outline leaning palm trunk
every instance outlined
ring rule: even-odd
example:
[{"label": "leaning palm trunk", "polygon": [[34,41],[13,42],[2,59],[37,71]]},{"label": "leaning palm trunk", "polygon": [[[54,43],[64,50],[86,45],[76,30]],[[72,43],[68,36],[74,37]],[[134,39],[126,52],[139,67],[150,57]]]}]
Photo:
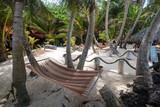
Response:
[{"label": "leaning palm trunk", "polygon": [[72,34],[73,28],[74,19],[75,15],[74,12],[71,12],[71,16],[70,17],[68,29],[67,36],[67,40],[66,53],[67,54],[66,59],[66,63],[68,68],[74,68],[71,55],[71,47],[70,42]]},{"label": "leaning palm trunk", "polygon": [[97,47],[101,48],[101,47],[98,42],[94,34],[93,39],[93,41]]},{"label": "leaning palm trunk", "polygon": [[[39,65],[35,58],[32,52],[32,49],[27,40],[27,37],[26,36],[23,36],[22,40],[23,39],[23,47],[24,47],[26,53],[29,61],[30,63],[34,68],[37,71],[39,71],[40,74],[40,71],[42,71],[41,67]],[[24,33],[24,32],[23,32]],[[25,34],[24,35],[25,35]]]},{"label": "leaning palm trunk", "polygon": [[84,49],[80,58],[77,68],[78,69],[82,70],[84,66],[86,57],[87,57],[88,51],[90,47],[93,40],[94,33],[95,21],[95,0],[93,0],[92,3],[89,8],[89,25],[86,39]]},{"label": "leaning palm trunk", "polygon": [[120,32],[117,39],[117,45],[119,45],[122,39],[124,29],[126,22],[129,8],[130,0],[125,0],[125,9],[123,21],[120,31]]},{"label": "leaning palm trunk", "polygon": [[126,48],[127,42],[134,30],[138,22],[141,15],[143,11],[143,6],[144,2],[143,4],[144,1],[142,1],[142,3],[137,16],[135,21],[132,27],[128,32],[124,41],[123,49],[124,48]]},{"label": "leaning palm trunk", "polygon": [[25,50],[30,63],[34,68],[36,71],[42,71],[41,67],[40,67],[35,58],[33,54],[32,55],[32,51],[25,37],[23,37],[23,45]]},{"label": "leaning palm trunk", "polygon": [[152,79],[149,69],[148,61],[149,57],[148,59],[149,55],[149,50],[151,47],[154,37],[154,36],[160,28],[160,12],[159,10],[155,17],[152,23],[151,24],[151,25],[147,31],[142,41],[140,48],[138,57],[137,62],[136,74],[137,76],[136,81],[137,85],[141,85],[139,86],[143,85],[147,90],[147,88],[151,88],[152,86]]},{"label": "leaning palm trunk", "polygon": [[15,1],[14,15],[13,24],[13,39],[12,43],[13,42],[12,46],[13,51],[12,55],[13,53],[13,75],[12,73],[13,79],[13,86],[16,90],[16,98],[18,103],[17,106],[19,107],[23,107],[29,105],[29,98],[28,93],[27,91],[25,81],[26,83],[26,73],[24,61],[23,54],[23,47],[22,43],[23,33],[23,20],[22,16],[23,10],[23,0],[21,1],[17,0],[19,1]]},{"label": "leaning palm trunk", "polygon": [[110,0],[107,0],[106,12],[105,21],[105,28],[106,40],[106,42],[108,37],[110,40],[108,33],[108,25],[109,19],[108,21],[109,12]]}]

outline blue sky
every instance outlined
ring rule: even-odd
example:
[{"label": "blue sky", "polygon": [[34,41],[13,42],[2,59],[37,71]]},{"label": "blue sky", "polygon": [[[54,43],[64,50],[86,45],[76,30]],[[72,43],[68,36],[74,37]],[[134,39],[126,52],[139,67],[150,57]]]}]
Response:
[{"label": "blue sky", "polygon": [[143,5],[144,8],[148,5],[149,1],[150,0],[145,0],[144,7]]},{"label": "blue sky", "polygon": [[42,0],[43,2],[54,3],[58,3],[59,0]]}]

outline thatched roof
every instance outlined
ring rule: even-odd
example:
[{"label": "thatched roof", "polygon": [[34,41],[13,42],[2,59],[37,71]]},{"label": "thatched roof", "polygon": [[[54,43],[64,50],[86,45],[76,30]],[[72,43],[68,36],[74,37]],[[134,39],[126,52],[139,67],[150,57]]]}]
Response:
[{"label": "thatched roof", "polygon": [[[145,28],[139,31],[139,32],[132,35],[128,41],[129,42],[133,42],[131,43],[135,42],[133,43],[137,42],[141,42],[144,36],[146,31],[147,31],[148,28]],[[156,40],[160,41],[160,28],[159,30],[155,35],[154,40]]]}]

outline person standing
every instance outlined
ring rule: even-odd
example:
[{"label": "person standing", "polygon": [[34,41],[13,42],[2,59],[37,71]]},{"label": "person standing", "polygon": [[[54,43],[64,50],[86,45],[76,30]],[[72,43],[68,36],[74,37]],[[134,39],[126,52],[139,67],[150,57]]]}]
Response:
[{"label": "person standing", "polygon": [[117,49],[116,41],[114,39],[113,41],[110,45],[110,47],[111,51],[109,56],[112,57],[112,55],[118,55],[119,53]]},{"label": "person standing", "polygon": [[150,49],[150,60],[153,64],[158,62],[158,58],[156,46],[155,42],[154,41]]},{"label": "person standing", "polygon": [[151,64],[152,62],[153,68],[156,72],[157,70],[158,72],[159,66],[158,55],[156,47],[156,43],[154,41],[150,49],[150,51],[149,55],[150,53],[149,57]]}]

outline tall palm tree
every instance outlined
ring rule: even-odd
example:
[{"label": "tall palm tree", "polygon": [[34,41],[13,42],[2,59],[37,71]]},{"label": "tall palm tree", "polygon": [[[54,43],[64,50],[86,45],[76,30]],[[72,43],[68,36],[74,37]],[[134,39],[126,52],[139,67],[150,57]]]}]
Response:
[{"label": "tall palm tree", "polygon": [[31,64],[37,71],[41,71],[41,69],[32,53],[30,46],[28,44],[26,39],[24,35],[23,23],[23,19],[22,17],[24,5],[24,1],[22,0],[21,1],[17,0],[16,2],[15,0],[14,16],[13,31],[13,85],[16,89],[16,93],[18,102],[18,107],[23,107],[27,105],[29,105],[29,100],[30,100],[27,92],[25,84],[26,80],[26,74],[24,62],[23,55],[23,46],[27,54],[27,56]]},{"label": "tall palm tree", "polygon": [[145,0],[141,0],[141,3],[139,11],[135,21],[132,27],[128,32],[125,38],[123,48],[126,48],[126,45],[129,38],[133,32],[138,22],[141,15],[143,11],[143,8]]},{"label": "tall palm tree", "polygon": [[69,20],[68,29],[66,37],[67,39],[66,54],[66,63],[68,68],[74,68],[72,59],[71,54],[71,46],[70,41],[71,43],[71,38],[73,31],[73,26],[75,18],[75,15],[78,10],[79,7],[80,9],[80,5],[79,2],[80,4],[79,0],[66,0],[67,7],[69,10],[69,15],[70,13],[69,18]]},{"label": "tall palm tree", "polygon": [[13,39],[12,43],[13,65],[13,85],[16,90],[16,96],[18,104],[16,105],[19,107],[23,107],[29,105],[29,103],[30,99],[27,91],[25,81],[26,83],[26,73],[24,61],[23,54],[23,46],[22,42],[23,34],[23,17],[22,19],[24,4],[24,0],[15,0],[14,6],[13,27]]},{"label": "tall palm tree", "polygon": [[120,43],[122,38],[124,29],[126,22],[129,8],[130,2],[130,0],[125,0],[125,8],[123,21],[121,27],[119,34],[117,38],[117,45]]},{"label": "tall palm tree", "polygon": [[105,28],[106,38],[108,38],[108,24],[109,20],[108,22],[109,10],[110,4],[110,0],[107,0],[106,12],[105,21]]},{"label": "tall palm tree", "polygon": [[155,17],[146,33],[143,39],[140,47],[138,56],[137,61],[136,75],[137,75],[136,81],[137,85],[143,85],[147,88],[153,87],[152,86],[152,79],[151,74],[149,70],[148,60],[149,58],[149,50],[151,47],[154,37],[154,36],[158,31],[160,28],[160,9],[159,9]]},{"label": "tall palm tree", "polygon": [[68,68],[74,68],[72,59],[71,54],[71,43],[70,45],[71,41],[71,38],[73,30],[73,26],[75,15],[75,13],[71,11],[70,13],[70,17],[69,22],[67,35],[66,38],[67,36],[67,41],[66,52],[67,56],[66,54],[66,63]]},{"label": "tall palm tree", "polygon": [[94,33],[95,21],[95,12],[96,4],[95,0],[88,0],[90,1],[89,4],[89,23],[87,35],[84,48],[78,64],[77,69],[81,69],[82,70],[84,66],[86,57],[87,57],[88,51],[90,47],[93,40]]}]

